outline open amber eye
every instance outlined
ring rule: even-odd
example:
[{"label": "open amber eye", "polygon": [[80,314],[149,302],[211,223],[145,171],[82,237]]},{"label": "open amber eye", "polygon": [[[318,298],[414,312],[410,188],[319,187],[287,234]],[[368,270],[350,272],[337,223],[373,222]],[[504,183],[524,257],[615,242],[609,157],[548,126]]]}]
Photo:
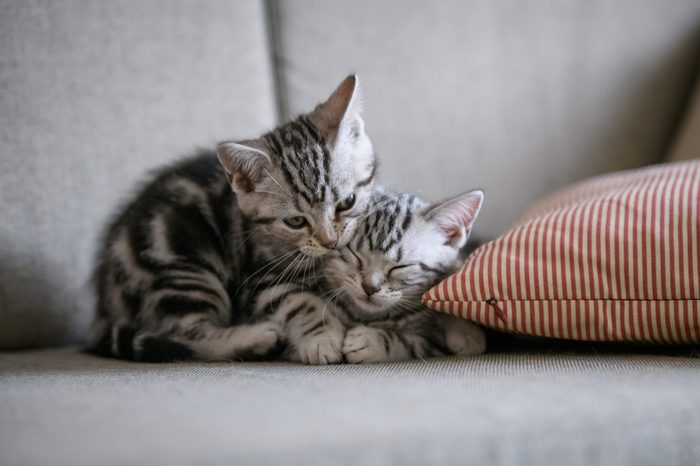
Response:
[{"label": "open amber eye", "polygon": [[351,194],[343,200],[338,203],[336,207],[336,212],[340,212],[345,211],[353,207],[356,201],[356,196],[355,194]]},{"label": "open amber eye", "polygon": [[290,217],[283,219],[284,223],[291,228],[296,229],[300,229],[307,225],[308,222],[304,216],[293,216],[295,217]]}]

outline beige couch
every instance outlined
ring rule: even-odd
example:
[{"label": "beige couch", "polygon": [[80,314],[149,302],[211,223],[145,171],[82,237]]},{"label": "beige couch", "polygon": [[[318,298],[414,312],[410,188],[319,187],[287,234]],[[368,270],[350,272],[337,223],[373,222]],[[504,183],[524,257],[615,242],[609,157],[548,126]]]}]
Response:
[{"label": "beige couch", "polygon": [[[78,344],[90,321],[93,303],[89,281],[96,239],[107,217],[148,169],[222,139],[252,137],[318,102],[347,72],[359,72],[365,92],[367,124],[381,160],[383,182],[434,199],[478,185],[486,190],[486,204],[476,232],[481,237],[497,236],[535,198],[569,182],[597,173],[662,161],[671,145],[690,99],[700,48],[700,4],[695,0],[456,1],[170,0],[62,1],[0,1],[0,350],[0,464],[464,464],[696,464],[700,462],[700,358],[593,351],[586,345],[566,348],[520,342],[481,357],[367,366],[306,367],[283,364],[134,364],[82,355],[73,348],[36,348]],[[675,148],[692,154],[692,138],[685,135]],[[675,353],[693,356],[692,347]]]}]

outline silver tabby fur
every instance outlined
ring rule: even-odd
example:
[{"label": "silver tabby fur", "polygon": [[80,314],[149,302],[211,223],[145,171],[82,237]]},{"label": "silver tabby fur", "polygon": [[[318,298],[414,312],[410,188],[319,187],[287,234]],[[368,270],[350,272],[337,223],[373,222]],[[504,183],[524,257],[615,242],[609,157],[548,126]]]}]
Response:
[{"label": "silver tabby fur", "polygon": [[257,297],[256,310],[258,318],[273,319],[283,328],[288,340],[282,358],[310,364],[355,363],[390,361],[446,355],[469,355],[481,353],[485,348],[485,338],[482,330],[465,320],[428,310],[420,304],[420,295],[460,267],[459,252],[466,242],[473,223],[479,211],[483,196],[480,191],[470,192],[431,206],[413,195],[392,193],[377,189],[362,224],[348,245],[325,258],[320,279],[315,290],[305,290],[297,283],[280,284],[268,288]]},{"label": "silver tabby fur", "polygon": [[88,348],[95,353],[140,361],[203,360],[246,360],[272,357],[283,343],[283,328],[273,320],[254,320],[252,311],[256,293],[292,275],[311,271],[325,254],[346,244],[352,237],[369,202],[376,170],[375,154],[364,127],[358,81],[354,75],[343,81],[330,98],[310,112],[254,140],[219,144],[216,153],[205,153],[162,170],[121,210],[107,230],[99,256],[97,272],[98,313]]}]

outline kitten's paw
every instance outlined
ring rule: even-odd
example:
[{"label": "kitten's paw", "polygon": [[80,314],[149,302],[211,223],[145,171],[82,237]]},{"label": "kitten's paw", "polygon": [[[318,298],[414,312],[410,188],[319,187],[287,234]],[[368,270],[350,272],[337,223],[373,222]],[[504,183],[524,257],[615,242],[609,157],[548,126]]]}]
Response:
[{"label": "kitten's paw", "polygon": [[342,352],[342,345],[343,337],[341,333],[337,332],[324,332],[322,334],[307,338],[300,343],[297,348],[299,361],[305,364],[320,365],[336,364],[342,362],[343,355]]},{"label": "kitten's paw", "polygon": [[385,339],[382,335],[382,331],[374,328],[363,326],[359,326],[351,329],[347,332],[343,345],[343,354],[347,362],[353,364],[386,361],[388,357],[387,349],[385,345]]},{"label": "kitten's paw", "polygon": [[246,325],[240,334],[244,337],[238,341],[241,348],[240,352],[260,356],[266,355],[275,351],[281,342],[283,331],[282,327],[276,323],[271,321],[267,321],[255,324]]},{"label": "kitten's paw", "polygon": [[452,318],[446,323],[445,332],[445,340],[447,348],[454,354],[464,356],[480,354],[484,352],[486,348],[486,339],[484,331],[473,323],[457,317],[445,316]]}]

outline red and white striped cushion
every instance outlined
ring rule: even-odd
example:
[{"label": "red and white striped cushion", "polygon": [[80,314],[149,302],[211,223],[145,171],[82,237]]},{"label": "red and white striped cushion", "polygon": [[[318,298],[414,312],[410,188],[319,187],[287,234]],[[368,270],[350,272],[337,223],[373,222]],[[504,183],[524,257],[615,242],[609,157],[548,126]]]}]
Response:
[{"label": "red and white striped cushion", "polygon": [[424,303],[431,308],[456,315],[496,329],[540,336],[580,340],[673,343],[700,343],[700,160],[655,166],[601,176],[571,186],[535,204],[507,234],[477,249],[468,259],[464,268],[423,295]]}]

